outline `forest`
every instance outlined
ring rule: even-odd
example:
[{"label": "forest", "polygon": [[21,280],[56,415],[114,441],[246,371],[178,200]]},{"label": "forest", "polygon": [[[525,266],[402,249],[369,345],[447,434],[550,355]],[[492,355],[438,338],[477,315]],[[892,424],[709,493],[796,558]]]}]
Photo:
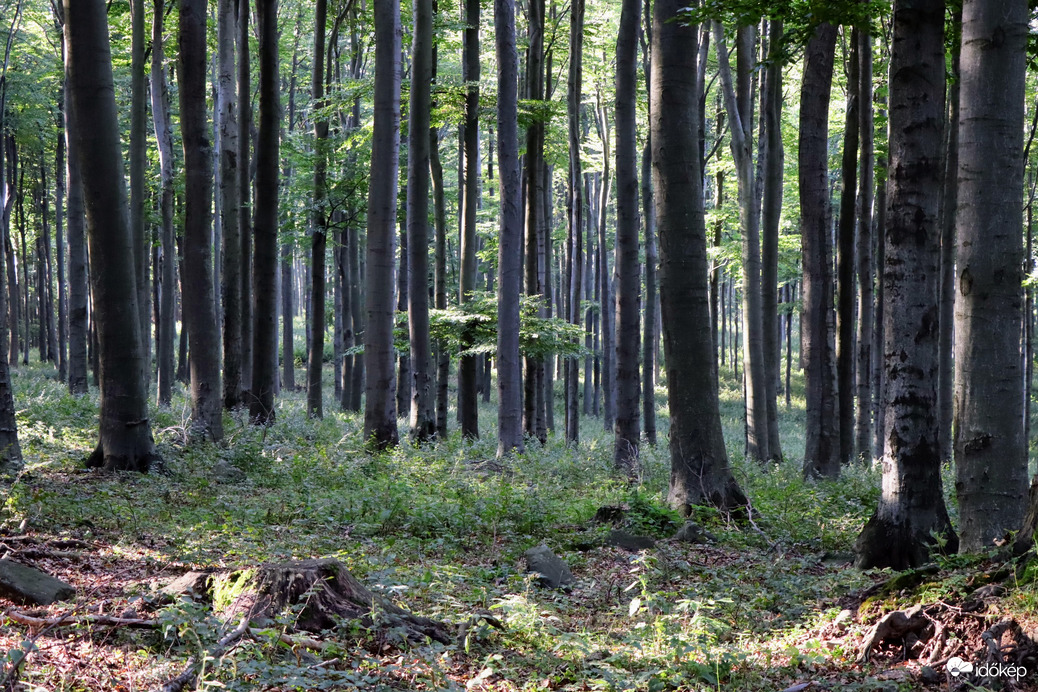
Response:
[{"label": "forest", "polygon": [[1038,464],[1032,458],[1037,270],[1033,228],[1038,170],[1038,10],[1021,0],[0,0],[0,691],[352,690],[883,690],[1038,690]]}]

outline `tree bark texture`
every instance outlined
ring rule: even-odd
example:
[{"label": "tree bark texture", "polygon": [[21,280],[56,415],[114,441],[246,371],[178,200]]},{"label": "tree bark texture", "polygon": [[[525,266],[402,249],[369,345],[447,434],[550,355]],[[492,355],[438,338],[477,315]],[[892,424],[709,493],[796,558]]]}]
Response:
[{"label": "tree bark texture", "polygon": [[[479,42],[480,0],[464,0],[464,20],[466,25],[462,39],[462,78],[466,84],[463,156],[464,160],[464,184],[461,207],[462,223],[461,233],[460,302],[463,305],[470,300],[472,292],[476,289],[476,233],[480,167],[479,140],[479,107],[480,47]],[[458,374],[458,414],[463,436],[478,439],[478,357],[468,354],[460,359]],[[463,350],[471,345],[471,337],[466,337],[462,344]]]},{"label": "tree bark texture", "polygon": [[241,256],[241,230],[239,226],[240,202],[240,176],[244,173],[239,167],[239,133],[237,119],[238,102],[235,89],[236,23],[236,0],[218,0],[218,91],[219,165],[220,171],[219,182],[222,246],[221,288],[223,327],[223,406],[233,408],[242,404],[242,348],[241,327],[242,311]]},{"label": "tree bark texture", "polygon": [[[311,273],[310,335],[307,365],[307,416],[314,418],[323,418],[323,385],[322,380],[325,333],[326,329],[325,318],[326,266],[328,224],[327,201],[327,178],[329,125],[326,117],[318,113],[314,117],[314,151],[315,155],[312,216]],[[315,7],[315,24],[312,89],[315,110],[325,108],[325,75],[324,62],[327,15],[327,0],[317,0]],[[284,290],[292,290],[286,286]]]},{"label": "tree bark texture", "polygon": [[874,300],[875,302],[872,228],[874,192],[874,124],[872,99],[873,87],[873,70],[872,39],[867,31],[858,31],[858,57],[860,62],[859,85],[860,174],[858,181],[858,218],[857,227],[858,311],[856,386],[857,405],[855,423],[855,459],[869,463],[873,459],[872,448],[873,389],[872,385]]}]

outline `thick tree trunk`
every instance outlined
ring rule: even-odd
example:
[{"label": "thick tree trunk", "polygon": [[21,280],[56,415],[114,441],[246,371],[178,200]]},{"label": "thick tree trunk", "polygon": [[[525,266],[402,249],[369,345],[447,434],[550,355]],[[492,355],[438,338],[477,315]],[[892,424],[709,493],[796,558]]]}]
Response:
[{"label": "thick tree trunk", "polygon": [[963,4],[959,136],[958,197],[956,225],[958,288],[955,322],[956,406],[955,443],[956,481],[963,552],[986,551],[1009,532],[1021,528],[1026,506],[1027,478],[1027,447],[1022,425],[1023,408],[1021,358],[1022,257],[1023,110],[1025,83],[1025,51],[1028,33],[1028,5],[1021,0],[993,4],[969,0]]},{"label": "thick tree trunk", "polygon": [[637,134],[636,115],[638,37],[640,20],[641,0],[624,0],[621,9],[620,25],[616,48],[616,167],[617,189],[616,262],[617,278],[616,325],[616,420],[614,440],[614,466],[630,473],[636,471],[639,465],[640,420],[639,415],[639,316],[640,292]]},{"label": "thick tree trunk", "polygon": [[856,383],[857,406],[855,424],[855,456],[858,461],[872,461],[872,425],[873,403],[872,377],[874,301],[873,236],[872,232],[874,177],[874,128],[872,98],[872,41],[868,31],[860,31],[858,35],[860,70],[859,74],[860,170],[858,193],[857,256],[859,294]]},{"label": "thick tree trunk", "polygon": [[[164,62],[163,23],[165,12],[165,0],[154,0],[152,36],[151,89],[153,124],[158,145],[160,166],[160,205],[161,227],[160,233],[161,267],[156,281],[160,286],[158,329],[156,348],[158,372],[157,398],[159,404],[167,406],[171,403],[174,374],[175,308],[176,282],[176,259],[177,255],[174,231],[174,194],[172,129],[170,121],[170,102]],[[71,237],[71,220],[70,216],[70,241]],[[72,372],[70,354],[70,373]]]},{"label": "thick tree trunk", "polygon": [[218,0],[218,92],[219,165],[220,169],[219,186],[222,238],[221,288],[223,327],[223,405],[229,409],[242,405],[242,337],[241,230],[239,224],[240,202],[240,177],[244,173],[239,167],[239,132],[237,120],[238,103],[235,89],[236,23],[236,0]]},{"label": "thick tree trunk", "polygon": [[[278,51],[277,0],[257,0],[256,6],[259,35],[259,123],[256,147],[254,262],[252,274],[252,300],[253,310],[251,390],[250,419],[257,424],[268,425],[274,422],[274,390],[277,373],[276,346],[277,331],[276,314],[276,294],[279,164],[280,97],[278,87],[279,59]],[[243,269],[249,261],[243,256]],[[243,249],[248,242],[243,234]],[[240,14],[238,19],[244,22],[244,15]],[[246,59],[242,50],[241,60]]]},{"label": "thick tree trunk", "polygon": [[396,445],[398,441],[393,340],[396,237],[395,231],[400,122],[401,29],[399,0],[389,0],[375,5],[376,54],[375,59],[375,111],[368,198],[367,225],[366,298],[367,314],[364,357],[366,373],[364,439],[377,450]]},{"label": "thick tree trunk", "polygon": [[821,24],[807,45],[801,97],[799,140],[799,178],[803,269],[802,350],[805,366],[806,412],[806,442],[804,464],[804,476],[837,477],[840,472],[839,439],[835,385],[835,370],[831,235],[827,160],[828,116],[834,57],[836,30],[831,24]]},{"label": "thick tree trunk", "polygon": [[190,341],[189,361],[191,373],[192,435],[215,440],[222,439],[222,416],[219,331],[215,311],[211,235],[211,214],[213,183],[213,160],[206,109],[206,0],[180,0],[178,74],[185,175],[184,249],[185,269],[183,292],[184,321]]},{"label": "thick tree trunk", "polygon": [[697,28],[673,20],[686,4],[681,0],[657,0],[653,9],[650,110],[650,119],[656,211],[660,237],[660,283],[663,313],[663,333],[671,415],[670,447],[671,475],[668,502],[685,515],[696,505],[708,504],[727,509],[740,509],[748,501],[729,470],[720,417],[716,369],[703,366],[711,362],[713,350],[709,329],[708,262],[699,151],[695,137],[698,127],[699,110],[695,107],[702,85],[698,83],[696,65]]},{"label": "thick tree trunk", "polygon": [[[325,318],[326,264],[328,224],[327,201],[327,168],[329,128],[327,118],[319,113],[314,118],[314,144],[315,154],[312,216],[311,273],[310,333],[307,367],[307,415],[313,418],[323,418],[323,388],[322,379],[325,333],[326,329]],[[314,107],[318,111],[326,106],[324,93],[325,79],[324,60],[327,17],[327,0],[316,0],[312,92]]]},{"label": "thick tree trunk", "polygon": [[91,279],[99,347],[101,412],[99,444],[88,463],[110,470],[146,470],[156,458],[148,417],[143,358],[136,300],[137,296],[133,253],[134,243],[128,223],[128,211],[112,73],[105,2],[101,0],[64,0],[68,80],[74,126],[70,131],[81,169],[92,268]]},{"label": "thick tree trunk", "polygon": [[498,378],[498,457],[523,450],[522,417],[521,364],[519,352],[519,303],[522,269],[522,235],[518,138],[518,60],[515,25],[515,0],[495,0],[496,53],[498,68],[498,108],[497,113],[498,161],[500,184],[500,212],[498,247],[498,329],[496,362]]},{"label": "thick tree trunk", "polygon": [[884,421],[883,484],[879,505],[856,541],[857,567],[889,567],[898,570],[923,564],[938,541],[947,550],[955,551],[958,543],[943,501],[936,408],[938,338],[939,197],[942,174],[942,126],[944,115],[944,0],[896,0],[893,17],[893,47],[891,57],[890,175],[885,262],[883,269],[885,326],[884,351],[886,417]]},{"label": "thick tree trunk", "polygon": [[[462,78],[466,85],[464,133],[464,185],[461,203],[462,224],[461,233],[461,248],[460,303],[463,305],[470,300],[471,294],[476,288],[476,233],[480,167],[479,142],[479,115],[480,46],[479,42],[480,0],[464,0],[464,20],[466,25],[462,39]],[[458,374],[458,417],[463,436],[478,439],[478,358],[470,355],[461,357]],[[461,345],[463,349],[471,346],[471,338],[466,338]]]}]

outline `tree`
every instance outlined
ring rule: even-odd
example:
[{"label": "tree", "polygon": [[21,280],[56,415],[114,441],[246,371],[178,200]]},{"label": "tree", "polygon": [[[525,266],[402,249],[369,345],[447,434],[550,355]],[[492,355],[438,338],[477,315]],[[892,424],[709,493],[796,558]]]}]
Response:
[{"label": "tree", "polygon": [[858,31],[859,44],[858,57],[860,62],[859,81],[859,124],[861,146],[858,197],[857,249],[859,298],[857,343],[857,404],[855,424],[855,455],[857,459],[869,462],[872,458],[872,392],[874,300],[873,237],[872,233],[874,176],[874,127],[872,98],[873,90],[873,71],[872,40],[868,31]]},{"label": "tree", "polygon": [[[239,165],[239,241],[241,245],[241,327],[242,355],[241,384],[244,396],[248,392],[251,418],[255,416],[251,410],[256,398],[252,375],[253,370],[254,302],[252,279],[253,234],[252,229],[252,182],[249,175],[251,135],[253,123],[252,108],[245,105],[252,103],[251,81],[249,0],[238,0],[238,66],[237,79],[238,101],[240,105],[238,121]],[[255,174],[258,186],[259,178],[259,160],[257,157]],[[264,180],[264,186],[271,186],[269,180]],[[271,97],[261,97],[261,110],[263,101]],[[269,161],[265,160],[265,165],[270,165]],[[263,176],[270,177],[266,171]]]},{"label": "tree", "polygon": [[[0,472],[11,473],[22,467],[22,456],[17,434],[17,425],[15,417],[15,407],[8,360],[5,356],[9,334],[6,322],[8,318],[7,302],[8,298],[6,291],[0,281]],[[4,131],[7,84],[6,80],[14,31],[20,14],[20,4],[18,5],[8,36],[3,63],[0,67],[0,132]],[[0,144],[0,192],[4,189],[5,166],[4,161],[4,147]],[[0,216],[4,215],[5,210],[0,208]],[[7,206],[8,202],[0,206]]]},{"label": "tree", "polygon": [[[480,169],[479,138],[479,114],[480,47],[479,42],[480,0],[464,0],[464,20],[466,25],[462,39],[462,78],[466,85],[463,132],[464,187],[461,191],[460,288],[460,303],[467,303],[476,287],[476,232]],[[471,438],[479,437],[477,400],[478,390],[477,367],[478,358],[472,354],[460,357],[458,373],[458,415],[463,436]]]},{"label": "tree", "polygon": [[958,202],[956,217],[958,290],[955,319],[956,404],[955,453],[962,551],[976,552],[992,548],[993,542],[1020,527],[1024,515],[1027,480],[1027,444],[1023,435],[1022,364],[1020,359],[1022,291],[1022,208],[1025,63],[1029,15],[1027,3],[1019,0],[996,3],[968,0],[963,4],[959,137]]},{"label": "tree", "polygon": [[[274,423],[274,390],[277,373],[276,348],[276,291],[279,165],[280,96],[278,88],[279,68],[277,19],[277,0],[257,0],[256,5],[259,40],[259,120],[256,144],[254,259],[252,278],[253,329],[250,419],[259,424],[268,425]],[[247,24],[247,14],[240,13],[239,21]],[[245,151],[247,136],[240,144]],[[241,45],[247,45],[247,33]],[[243,256],[243,268],[249,260]],[[248,243],[243,234],[243,248]],[[245,61],[245,49],[240,58]],[[239,77],[239,89],[243,80]]]},{"label": "tree", "polygon": [[145,87],[146,72],[145,61],[145,21],[144,0],[132,0],[130,4],[131,14],[131,80],[129,156],[130,214],[129,222],[134,241],[134,264],[136,273],[138,316],[143,349],[144,379],[146,390],[150,380],[150,325],[148,268],[150,256],[150,235],[144,219],[145,191],[144,172],[147,152],[146,129],[147,99]]},{"label": "tree", "polygon": [[215,311],[214,285],[212,268],[211,215],[213,184],[213,160],[206,106],[207,77],[206,0],[180,0],[178,74],[185,177],[183,309],[185,326],[188,332],[192,409],[192,434],[214,440],[222,438],[222,415],[219,332]]},{"label": "tree", "polygon": [[498,297],[498,335],[496,361],[498,376],[498,456],[523,451],[521,387],[521,363],[519,353],[519,302],[522,262],[522,237],[520,203],[520,175],[518,141],[518,57],[516,43],[514,0],[495,0],[496,51],[498,66],[498,111],[497,124],[501,211],[499,219]]},{"label": "tree", "polygon": [[686,515],[694,505],[707,504],[730,509],[743,507],[748,501],[730,471],[721,426],[716,368],[704,367],[713,359],[713,343],[710,335],[706,237],[699,149],[695,134],[699,126],[697,62],[698,27],[673,20],[687,4],[681,0],[657,0],[653,9],[650,110],[650,120],[656,212],[660,244],[660,282],[664,344],[671,413],[670,451],[671,475],[668,503]]},{"label": "tree", "polygon": [[807,43],[802,85],[798,152],[803,276],[802,351],[805,366],[806,416],[804,476],[838,477],[840,470],[835,381],[832,267],[827,159],[828,114],[835,48],[836,28],[829,24],[821,24]]},{"label": "tree", "polygon": [[[583,312],[581,308],[581,293],[583,285],[582,239],[584,214],[583,181],[580,152],[581,128],[581,106],[583,47],[583,32],[585,5],[584,0],[571,0],[570,41],[570,55],[567,90],[568,144],[568,172],[566,206],[567,210],[566,301],[568,308],[568,318],[571,324],[580,325]],[[567,442],[576,443],[579,439],[579,368],[575,359],[567,359],[565,365],[565,435]]]},{"label": "tree", "polygon": [[618,468],[633,472],[638,468],[638,449],[640,433],[639,406],[639,301],[640,276],[638,237],[639,222],[638,203],[636,100],[637,92],[637,55],[641,0],[625,0],[621,6],[620,27],[616,45],[616,168],[617,190],[616,265],[617,270],[616,341],[616,372],[617,404],[614,440],[614,464]]},{"label": "tree", "polygon": [[374,117],[367,217],[367,237],[366,288],[367,314],[364,359],[367,375],[365,391],[364,438],[377,450],[397,445],[394,354],[393,343],[396,236],[395,232],[400,122],[401,39],[400,0],[388,0],[375,5],[375,80]]},{"label": "tree", "polygon": [[949,550],[957,548],[957,539],[949,521],[942,493],[936,400],[937,396],[939,225],[940,189],[942,174],[942,128],[944,113],[944,0],[896,0],[893,15],[893,44],[890,68],[890,155],[887,222],[885,227],[884,302],[884,415],[883,490],[878,506],[856,541],[856,565],[861,568],[882,567],[901,569],[922,564],[938,540]]},{"label": "tree", "polygon": [[241,170],[238,165],[239,153],[235,72],[236,36],[236,0],[218,0],[218,95],[219,163],[220,169],[219,186],[222,239],[221,293],[223,304],[223,405],[230,409],[242,404],[242,304],[241,266],[242,262],[239,195]]},{"label": "tree", "polygon": [[315,26],[312,89],[314,108],[316,112],[314,119],[314,143],[315,155],[312,217],[311,274],[310,334],[307,367],[307,413],[310,417],[323,418],[322,368],[324,353],[325,317],[326,264],[328,224],[327,201],[327,165],[329,129],[327,118],[319,112],[326,106],[324,91],[325,82],[324,67],[325,39],[327,12],[327,0],[317,0],[315,14]]},{"label": "tree", "polygon": [[68,86],[74,126],[70,132],[81,169],[91,261],[91,285],[98,341],[100,372],[100,441],[87,464],[111,470],[147,470],[156,457],[148,415],[141,340],[138,318],[135,267],[133,259],[134,244],[128,222],[128,210],[112,70],[105,0],[63,0],[67,49]]},{"label": "tree", "polygon": [[414,29],[408,135],[407,235],[408,239],[408,322],[411,357],[411,373],[410,434],[413,440],[424,441],[432,438],[436,431],[429,325],[429,266],[428,255],[429,233],[430,137],[433,31],[433,15],[432,0],[414,0]]}]

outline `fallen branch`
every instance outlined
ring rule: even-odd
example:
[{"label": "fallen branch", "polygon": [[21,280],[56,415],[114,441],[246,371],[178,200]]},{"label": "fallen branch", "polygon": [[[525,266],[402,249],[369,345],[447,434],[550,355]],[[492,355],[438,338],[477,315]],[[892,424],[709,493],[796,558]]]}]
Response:
[{"label": "fallen branch", "polygon": [[294,648],[300,647],[317,651],[324,651],[333,646],[332,642],[327,642],[299,635],[291,635],[285,632],[275,633],[273,631],[250,627],[248,631],[250,635],[257,639],[268,638],[274,638],[279,642]]},{"label": "fallen branch", "polygon": [[243,637],[249,630],[249,617],[243,617],[237,627],[218,641],[216,645],[211,649],[200,659],[194,656],[189,659],[184,671],[155,690],[155,692],[180,692],[193,683],[204,661],[217,658],[223,655],[229,647]]},{"label": "fallen branch", "polygon": [[2,614],[7,618],[20,624],[26,625],[35,630],[88,624],[100,626],[148,628],[154,628],[158,626],[157,622],[153,619],[127,618],[93,614],[77,615],[70,613],[48,618],[35,617],[17,610],[9,609]]}]

